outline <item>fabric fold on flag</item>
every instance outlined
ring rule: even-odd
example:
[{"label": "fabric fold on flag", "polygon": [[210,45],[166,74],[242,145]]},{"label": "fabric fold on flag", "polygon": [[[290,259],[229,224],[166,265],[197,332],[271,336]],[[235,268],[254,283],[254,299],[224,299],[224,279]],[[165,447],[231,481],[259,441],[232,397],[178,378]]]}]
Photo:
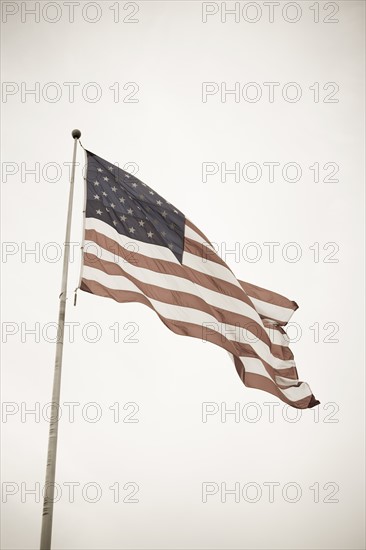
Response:
[{"label": "fabric fold on flag", "polygon": [[204,234],[174,206],[133,175],[87,151],[86,196],[82,271],[80,289],[99,296],[108,297],[120,303],[139,302],[151,308],[168,328],[176,334],[194,337],[216,344],[228,352],[243,383],[247,386],[271,393],[289,405],[298,408],[309,408],[318,404],[307,383],[300,381],[284,327],[298,307],[296,303],[277,293],[237,279],[232,271],[220,257]]}]

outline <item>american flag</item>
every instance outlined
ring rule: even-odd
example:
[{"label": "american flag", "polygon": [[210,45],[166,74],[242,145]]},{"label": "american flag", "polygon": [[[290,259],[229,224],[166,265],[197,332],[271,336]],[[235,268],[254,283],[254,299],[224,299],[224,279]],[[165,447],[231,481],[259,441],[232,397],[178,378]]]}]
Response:
[{"label": "american flag", "polygon": [[263,390],[272,394],[291,406],[298,408],[309,408],[318,404],[307,383],[300,381],[284,327],[298,307],[296,303],[276,293],[237,279],[231,270],[215,251],[208,239],[181,211],[133,175],[86,150],[87,158],[86,185],[86,201],[84,225],[83,260],[80,289],[99,296],[112,298],[118,302],[140,302],[154,310],[166,326],[176,334],[195,337],[211,342],[227,350],[241,379],[246,386]]}]

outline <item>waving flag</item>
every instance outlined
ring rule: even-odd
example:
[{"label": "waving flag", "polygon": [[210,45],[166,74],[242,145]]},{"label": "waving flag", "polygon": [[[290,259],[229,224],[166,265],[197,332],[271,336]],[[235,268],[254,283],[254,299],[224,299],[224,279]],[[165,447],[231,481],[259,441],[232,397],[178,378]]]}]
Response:
[{"label": "waving flag", "polygon": [[118,167],[87,151],[86,200],[82,274],[80,288],[93,294],[114,299],[118,302],[140,302],[153,309],[168,328],[177,334],[194,337],[209,341],[227,350],[241,379],[246,386],[267,391],[293,407],[308,408],[318,404],[307,383],[299,381],[293,355],[288,346],[288,339],[283,328],[297,308],[297,304],[278,294],[237,279],[231,270],[217,254],[205,235],[180,211],[140,180]]}]

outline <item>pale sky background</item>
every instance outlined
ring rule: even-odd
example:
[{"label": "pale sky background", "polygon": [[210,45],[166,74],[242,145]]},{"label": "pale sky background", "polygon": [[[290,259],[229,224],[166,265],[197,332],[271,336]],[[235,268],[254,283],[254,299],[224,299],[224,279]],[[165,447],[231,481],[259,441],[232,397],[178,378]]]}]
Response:
[{"label": "pale sky background", "polygon": [[[2,80],[15,94],[2,96],[3,171],[2,200],[3,277],[2,428],[2,548],[7,549],[35,549],[39,546],[42,500],[24,492],[44,483],[49,425],[41,414],[51,397],[55,347],[44,328],[57,320],[62,261],[47,261],[64,240],[69,176],[64,164],[72,160],[72,128],[81,129],[83,146],[112,162],[138,164],[137,176],[178,207],[220,247],[239,248],[241,259],[223,255],[238,277],[294,298],[301,308],[291,318],[302,335],[292,346],[301,380],[306,380],[321,403],[317,410],[301,411],[297,422],[286,421],[283,415],[297,415],[269,394],[243,387],[226,352],[212,345],[172,334],[149,309],[139,304],[117,304],[79,291],[76,308],[72,303],[79,276],[83,193],[83,152],[79,147],[72,232],[76,255],[70,266],[67,321],[76,323],[74,343],[65,342],[61,399],[62,409],[56,478],[62,493],[54,508],[53,549],[364,549],[364,355],[363,295],[364,1],[299,2],[284,15],[282,1],[271,24],[265,3],[257,1],[258,22],[220,20],[220,3],[210,5],[219,11],[202,23],[202,2],[156,2],[120,3],[120,22],[113,22],[117,2],[99,2],[99,22],[88,22],[97,12],[84,1],[75,7],[74,23],[70,23],[65,2],[52,2],[38,22],[21,12],[21,4],[32,9],[34,2],[4,2],[2,31]],[[202,182],[203,162],[235,164],[259,163],[264,172],[259,182],[221,181],[219,173]],[[256,81],[264,96],[257,102],[221,100],[219,92],[202,101],[202,82],[227,83],[227,88]],[[269,182],[264,162],[299,163],[303,172],[299,182],[287,182],[277,171],[274,183]],[[238,423],[231,414],[222,423],[219,412],[202,421],[202,407],[205,402],[242,410]],[[111,86],[118,82],[122,99],[133,90],[122,88],[131,81],[139,85],[135,103],[115,102]],[[302,99],[293,103],[284,100],[281,91],[290,81],[302,88]],[[90,82],[96,82],[103,95],[98,102],[88,102],[80,92]],[[294,241],[303,254],[297,262],[286,261],[281,253]],[[37,103],[30,94],[22,102],[21,87],[33,88],[38,81],[42,92]],[[240,483],[240,502],[232,494],[222,503],[221,482],[229,489]],[[257,262],[248,262],[247,244],[254,242],[263,255]],[[121,422],[133,408],[122,408],[133,401],[138,407],[134,423]],[[132,330],[126,323],[138,325],[137,342],[122,342]],[[322,181],[333,169],[325,163],[338,164],[337,182]],[[58,102],[49,102],[55,89],[44,85],[54,81],[62,92]],[[77,82],[74,102],[70,102],[65,82]],[[202,503],[202,483],[218,491]],[[274,101],[269,103],[267,82],[278,82]],[[122,502],[134,487],[138,484],[137,503]],[[89,342],[96,335],[87,323],[98,323],[102,334],[98,342]],[[277,242],[274,261],[269,262],[267,242]],[[85,405],[96,402],[102,417],[98,422],[89,422],[97,408]],[[41,177],[21,174],[39,163]],[[41,256],[22,255],[21,251],[39,246]],[[39,323],[40,339],[23,332]],[[20,413],[40,406],[40,419]],[[67,414],[69,402],[76,402],[74,423]],[[120,342],[114,343],[112,325],[121,327]],[[69,502],[68,485],[76,482],[74,503]],[[111,486],[120,487],[120,502],[114,502]],[[320,163],[320,182],[314,182],[314,163]],[[113,422],[114,404],[119,402],[120,422]],[[269,497],[268,482],[277,483],[272,503]],[[135,24],[121,21],[134,10]],[[314,101],[314,83],[319,83],[319,102]],[[296,24],[284,20],[295,16],[301,8]],[[58,177],[49,162],[61,166]],[[274,422],[270,422],[269,407],[274,406]],[[101,499],[92,504],[97,486]],[[324,103],[326,95],[339,101]],[[319,6],[319,23],[313,21]],[[319,246],[319,262],[313,259]]]}]

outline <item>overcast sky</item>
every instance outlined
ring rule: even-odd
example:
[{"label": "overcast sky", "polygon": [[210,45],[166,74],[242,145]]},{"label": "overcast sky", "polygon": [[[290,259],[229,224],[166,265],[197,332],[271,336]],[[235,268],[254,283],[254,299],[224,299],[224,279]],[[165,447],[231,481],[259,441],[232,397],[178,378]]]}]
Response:
[{"label": "overcast sky", "polygon": [[53,549],[363,549],[364,423],[363,294],[364,3],[360,1],[316,2],[241,2],[233,15],[234,2],[93,2],[2,2],[2,38],[2,196],[3,282],[2,305],[2,444],[2,545],[4,549],[37,549],[39,544],[48,434],[47,405],[51,399],[55,346],[54,341],[62,267],[61,256],[66,221],[73,128],[80,128],[84,147],[131,171],[187,215],[214,243],[237,277],[281,293],[300,304],[289,329],[300,379],[307,381],[321,404],[315,409],[296,412],[268,394],[244,387],[225,351],[208,343],[175,335],[163,325],[153,311],[140,304],[120,304],[79,291],[76,308],[72,298],[79,279],[83,199],[83,150],[78,150],[72,230],[73,254],[70,266],[63,368],[57,470],[58,500],[54,508]]}]

